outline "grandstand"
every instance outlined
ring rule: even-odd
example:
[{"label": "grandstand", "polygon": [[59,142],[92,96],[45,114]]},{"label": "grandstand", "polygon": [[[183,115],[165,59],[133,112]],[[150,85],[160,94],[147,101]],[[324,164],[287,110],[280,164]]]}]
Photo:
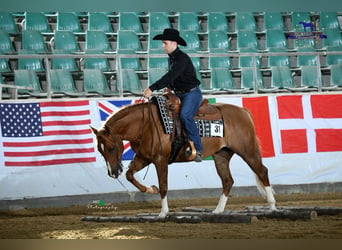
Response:
[{"label": "grandstand", "polygon": [[[342,12],[157,12],[47,12],[0,12],[0,99],[33,98],[102,97],[117,97],[141,95],[142,91],[158,75],[165,70],[165,57],[158,42],[152,41],[152,37],[167,27],[177,28],[188,43],[187,47],[180,47],[191,55],[198,75],[202,82],[201,88],[206,95],[276,93],[342,91]],[[159,58],[152,66],[152,58]]]}]

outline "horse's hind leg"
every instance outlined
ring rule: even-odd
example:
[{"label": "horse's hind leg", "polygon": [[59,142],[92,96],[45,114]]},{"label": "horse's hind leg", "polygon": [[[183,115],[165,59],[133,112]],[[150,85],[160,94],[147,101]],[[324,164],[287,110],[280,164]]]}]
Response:
[{"label": "horse's hind leg", "polygon": [[250,154],[246,157],[242,156],[242,157],[250,167],[256,175],[256,180],[258,189],[261,194],[266,198],[271,210],[275,210],[276,209],[275,204],[275,199],[273,193],[273,191],[270,185],[268,174],[268,168],[263,165],[260,153],[254,153],[254,155],[250,155]]},{"label": "horse's hind leg", "polygon": [[223,191],[221,196],[220,197],[219,202],[216,208],[213,212],[214,213],[221,213],[224,211],[228,198],[229,193],[234,182],[229,168],[229,164],[230,160],[234,153],[230,150],[226,148],[224,148],[214,154],[213,156],[217,172],[220,177],[221,178]]}]

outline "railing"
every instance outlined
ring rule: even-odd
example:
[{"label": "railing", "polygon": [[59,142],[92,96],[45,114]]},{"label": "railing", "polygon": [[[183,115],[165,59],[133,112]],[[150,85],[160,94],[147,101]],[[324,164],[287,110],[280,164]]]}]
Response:
[{"label": "railing", "polygon": [[[119,96],[123,98],[123,88],[122,83],[123,83],[121,71],[121,58],[146,58],[144,59],[165,57],[165,54],[149,54],[145,53],[131,54],[126,54],[106,53],[102,54],[86,54],[82,53],[68,54],[40,54],[18,55],[0,55],[0,59],[4,59],[15,60],[23,58],[35,58],[43,60],[45,68],[45,72],[47,85],[47,98],[51,99],[52,97],[50,75],[51,66],[49,61],[54,58],[75,58],[73,59],[82,58],[80,59],[89,58],[103,58],[114,59],[117,64],[116,70],[113,70],[113,74],[117,73],[117,79],[119,79],[119,84],[117,83],[119,87]],[[215,53],[215,54],[206,52],[194,53],[189,53],[190,57],[208,58],[212,56],[219,57],[229,57],[231,58],[243,56],[252,56],[252,63],[254,82],[254,94],[258,93],[256,59],[257,57],[280,56],[291,56],[312,55],[316,55],[318,59],[317,62],[317,69],[319,78],[318,85],[318,92],[322,91],[321,78],[321,66],[320,57],[330,55],[342,55],[342,51],[321,51],[319,52],[276,52],[244,53]],[[11,88],[15,89],[15,99],[18,97],[17,92],[18,89],[29,89],[31,88],[7,84],[0,84],[0,99],[1,101],[2,88]],[[145,71],[148,72],[148,66]]]}]

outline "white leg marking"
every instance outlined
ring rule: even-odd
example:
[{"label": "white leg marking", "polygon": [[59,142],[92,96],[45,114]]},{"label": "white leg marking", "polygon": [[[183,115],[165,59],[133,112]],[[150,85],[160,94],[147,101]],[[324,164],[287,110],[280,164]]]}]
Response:
[{"label": "white leg marking", "polygon": [[273,193],[272,187],[270,186],[266,186],[265,188],[267,199],[267,201],[269,205],[271,210],[276,210],[276,208],[275,203],[276,203]]},{"label": "white leg marking", "polygon": [[220,197],[218,204],[216,208],[213,212],[215,214],[222,213],[224,211],[228,198],[228,196],[225,196],[223,193]]},{"label": "white leg marking", "polygon": [[169,211],[167,197],[166,195],[161,201],[161,206],[162,204],[160,215],[159,213],[159,217],[164,218],[166,217]]}]

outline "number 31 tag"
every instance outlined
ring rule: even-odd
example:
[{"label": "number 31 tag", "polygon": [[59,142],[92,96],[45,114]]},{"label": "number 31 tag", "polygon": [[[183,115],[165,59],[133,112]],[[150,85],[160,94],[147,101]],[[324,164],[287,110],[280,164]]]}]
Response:
[{"label": "number 31 tag", "polygon": [[223,124],[211,124],[211,136],[222,137],[223,137]]}]

